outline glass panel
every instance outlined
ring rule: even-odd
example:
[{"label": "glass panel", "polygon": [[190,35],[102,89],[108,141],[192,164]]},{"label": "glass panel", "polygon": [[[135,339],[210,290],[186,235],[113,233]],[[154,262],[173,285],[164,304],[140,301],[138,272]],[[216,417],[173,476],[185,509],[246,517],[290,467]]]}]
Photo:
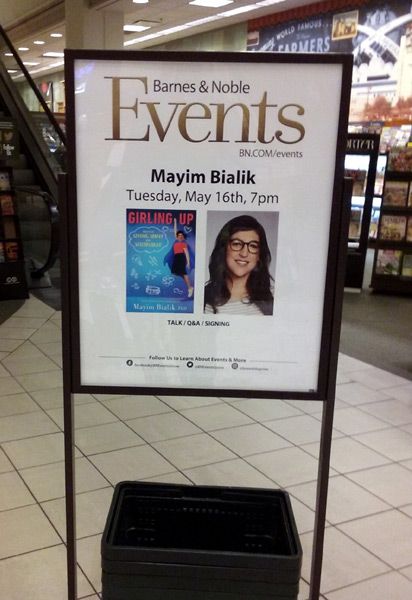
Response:
[{"label": "glass panel", "polygon": [[387,163],[387,154],[382,154],[384,155],[379,155],[377,163],[376,177],[375,181],[374,194],[378,196],[383,194],[383,190],[384,180]]},{"label": "glass panel", "polygon": [[369,167],[370,157],[365,155],[350,155],[346,155],[345,160],[345,176],[353,178],[353,187],[352,196],[359,196],[363,197],[365,193],[366,184]]},{"label": "glass panel", "polygon": [[[353,185],[350,222],[349,227],[349,233],[350,247],[358,247],[358,242],[360,238],[362,220],[363,216],[364,198],[370,159],[370,157],[365,155],[346,155],[345,160],[345,176],[353,178]],[[356,242],[355,245],[350,242]]]},{"label": "glass panel", "polygon": [[363,205],[357,204],[352,203],[351,208],[351,213],[349,227],[349,240],[359,240],[361,231],[361,227],[363,212]]},{"label": "glass panel", "polygon": [[373,204],[372,209],[370,226],[369,233],[369,239],[376,239],[377,237],[378,224],[379,220],[381,203],[383,198],[375,197],[373,200]]}]

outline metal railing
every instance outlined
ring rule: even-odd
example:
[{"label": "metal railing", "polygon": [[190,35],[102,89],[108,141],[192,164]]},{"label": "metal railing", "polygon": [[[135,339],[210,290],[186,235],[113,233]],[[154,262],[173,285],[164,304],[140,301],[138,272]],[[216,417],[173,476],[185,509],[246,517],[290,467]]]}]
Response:
[{"label": "metal railing", "polygon": [[[12,80],[17,83],[24,81],[29,87],[35,96],[41,108],[46,115],[48,121],[54,129],[55,134],[54,139],[64,146],[66,145],[66,135],[53,112],[50,109],[24,64],[9,38],[0,24],[0,49],[3,55],[6,51],[13,63],[8,66],[7,72],[14,71]],[[25,100],[24,95],[22,100]],[[27,107],[30,111],[30,106]]]},{"label": "metal railing", "polygon": [[42,278],[55,262],[59,252],[59,229],[58,188],[57,181],[58,175],[66,170],[66,137],[64,129],[64,121],[59,122],[64,115],[56,116],[50,109],[3,28],[0,25],[0,108],[13,118],[16,123],[30,168],[35,174],[35,179],[39,186],[15,185],[17,203],[19,211],[23,244],[26,258],[28,259],[31,277],[36,280]]},{"label": "metal railing", "polygon": [[48,193],[31,186],[15,186],[16,200],[23,246],[24,255],[29,264],[29,273],[33,279],[40,279],[53,267],[58,256],[60,243],[59,228],[59,214],[58,207],[52,196]]}]

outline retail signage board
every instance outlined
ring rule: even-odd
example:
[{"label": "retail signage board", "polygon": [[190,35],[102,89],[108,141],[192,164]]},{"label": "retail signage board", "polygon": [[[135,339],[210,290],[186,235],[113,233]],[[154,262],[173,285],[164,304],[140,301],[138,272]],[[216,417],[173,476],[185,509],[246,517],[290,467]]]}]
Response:
[{"label": "retail signage board", "polygon": [[325,399],[332,342],[333,319],[344,157],[352,62],[351,56],[266,54],[118,52],[69,50],[65,55],[69,141],[68,203],[72,369],[72,391],[108,391],[123,393],[201,394]]},{"label": "retail signage board", "polygon": [[19,137],[16,123],[14,119],[1,117],[0,120],[0,160],[5,162],[19,159]]}]

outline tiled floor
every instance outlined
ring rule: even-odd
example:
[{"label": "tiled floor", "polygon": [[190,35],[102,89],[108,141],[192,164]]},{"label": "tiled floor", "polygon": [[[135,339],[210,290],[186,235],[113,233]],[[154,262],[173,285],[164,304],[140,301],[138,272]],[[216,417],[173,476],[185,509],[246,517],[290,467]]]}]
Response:
[{"label": "tiled floor", "polygon": [[[75,395],[78,562],[79,598],[97,599],[100,588],[100,537],[115,483],[126,478],[170,482],[286,488],[290,493],[304,551],[300,600],[307,599],[314,514],[321,413],[322,403],[241,399]],[[322,591],[326,600],[405,600],[412,597],[412,382],[340,354],[324,561]],[[60,315],[33,297],[0,327],[0,588],[4,600],[62,600],[66,599],[63,434]]]}]

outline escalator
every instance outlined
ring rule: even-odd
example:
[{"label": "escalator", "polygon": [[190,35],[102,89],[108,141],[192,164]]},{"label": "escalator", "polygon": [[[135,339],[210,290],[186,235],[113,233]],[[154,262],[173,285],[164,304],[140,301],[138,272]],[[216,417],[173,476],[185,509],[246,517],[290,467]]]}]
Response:
[{"label": "escalator", "polygon": [[[20,226],[29,289],[34,290],[54,286],[59,287],[59,221],[58,198],[58,175],[65,171],[66,143],[63,123],[51,112],[44,99],[5,32],[0,25],[0,118],[9,119],[15,124],[19,135],[20,152],[18,156],[8,160],[5,165],[11,167],[13,172],[14,190]],[[6,52],[8,56],[7,69],[2,59]],[[34,106],[39,109],[35,112],[28,109]]]}]

